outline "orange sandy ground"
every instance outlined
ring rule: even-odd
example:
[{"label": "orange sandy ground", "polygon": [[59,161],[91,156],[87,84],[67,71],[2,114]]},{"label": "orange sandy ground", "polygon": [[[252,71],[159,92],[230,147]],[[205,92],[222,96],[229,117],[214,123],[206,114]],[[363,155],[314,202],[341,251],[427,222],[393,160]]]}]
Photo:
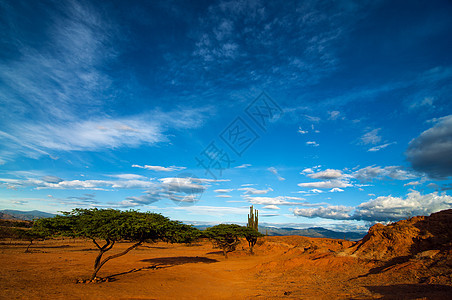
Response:
[{"label": "orange sandy ground", "polygon": [[[347,241],[293,237],[265,237],[255,249],[255,255],[249,255],[247,243],[243,242],[227,259],[207,241],[191,246],[161,243],[144,245],[119,258],[108,261],[97,276],[110,278],[110,282],[82,284],[75,281],[90,277],[96,250],[92,242],[81,240],[52,240],[38,242],[32,246],[32,253],[24,253],[26,242],[0,241],[0,299],[7,299],[273,299],[277,298],[304,299],[452,299],[452,287],[444,284],[420,284],[416,271],[404,272],[381,272],[385,265],[378,262],[362,261],[349,256],[337,256],[339,252],[353,243]],[[119,243],[108,254],[116,253],[131,244]]]}]

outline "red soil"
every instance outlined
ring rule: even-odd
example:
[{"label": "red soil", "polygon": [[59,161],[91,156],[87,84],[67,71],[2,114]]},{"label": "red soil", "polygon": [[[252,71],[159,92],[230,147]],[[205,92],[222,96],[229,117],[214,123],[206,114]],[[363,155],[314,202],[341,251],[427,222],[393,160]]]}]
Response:
[{"label": "red soil", "polygon": [[[97,250],[90,241],[78,240],[50,240],[32,245],[32,253],[24,253],[27,243],[4,241],[0,243],[0,298],[41,299],[193,299],[272,299],[277,298],[308,299],[446,299],[452,296],[452,271],[451,231],[452,211],[445,211],[428,217],[418,217],[386,226],[378,225],[371,228],[368,235],[360,242],[292,236],[278,237],[266,237],[260,240],[255,248],[255,255],[250,255],[246,242],[242,242],[237,251],[230,254],[227,260],[206,241],[192,246],[161,243],[142,246],[122,257],[109,261],[97,275],[109,278],[108,282],[82,284],[76,280],[89,277]],[[128,243],[120,243],[111,251],[116,253],[127,247]]]}]

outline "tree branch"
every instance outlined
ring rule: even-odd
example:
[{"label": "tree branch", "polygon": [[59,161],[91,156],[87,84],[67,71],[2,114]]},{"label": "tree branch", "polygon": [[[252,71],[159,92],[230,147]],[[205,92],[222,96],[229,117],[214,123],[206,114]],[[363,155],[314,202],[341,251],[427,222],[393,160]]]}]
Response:
[{"label": "tree branch", "polygon": [[94,238],[92,238],[93,243],[100,249],[101,249],[101,248]]},{"label": "tree branch", "polygon": [[[118,253],[119,254],[112,255],[106,258],[99,264],[100,263],[95,264],[96,267],[92,276],[91,279],[92,280],[96,277],[97,273],[105,263],[111,259],[113,259],[124,255],[128,253],[128,252],[142,244],[145,241],[141,240],[128,248],[122,252]],[[100,261],[100,256],[99,259]]]}]

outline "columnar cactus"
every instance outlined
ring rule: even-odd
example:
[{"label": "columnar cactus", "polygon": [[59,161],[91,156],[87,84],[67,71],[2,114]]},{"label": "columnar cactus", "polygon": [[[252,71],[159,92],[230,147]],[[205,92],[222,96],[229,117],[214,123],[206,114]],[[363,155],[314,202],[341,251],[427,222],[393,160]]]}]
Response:
[{"label": "columnar cactus", "polygon": [[248,214],[248,222],[247,227],[249,227],[255,229],[257,232],[258,230],[258,211],[256,208],[253,213],[253,206],[250,206],[250,214]]},{"label": "columnar cactus", "polygon": [[256,244],[258,236],[260,236],[260,234],[258,231],[258,211],[257,209],[253,211],[253,206],[250,206],[250,214],[248,214],[248,222],[247,227],[253,229],[254,231],[253,235],[252,233],[248,234],[245,236],[249,244],[251,254],[254,254],[253,249],[255,244]]}]

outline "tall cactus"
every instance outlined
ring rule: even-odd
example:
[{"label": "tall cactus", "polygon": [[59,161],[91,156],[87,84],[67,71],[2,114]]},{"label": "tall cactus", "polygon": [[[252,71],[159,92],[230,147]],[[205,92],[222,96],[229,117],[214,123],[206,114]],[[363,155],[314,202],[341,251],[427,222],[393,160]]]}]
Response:
[{"label": "tall cactus", "polygon": [[260,235],[258,231],[258,211],[257,209],[253,210],[253,206],[250,206],[250,214],[248,214],[248,222],[247,227],[255,230],[254,233],[246,235],[245,237],[249,244],[251,254],[255,254],[254,253],[253,249],[257,241],[258,236]]},{"label": "tall cactus", "polygon": [[258,230],[258,211],[256,208],[253,213],[253,206],[250,206],[250,214],[248,214],[248,222],[247,227],[254,228],[257,232]]}]

